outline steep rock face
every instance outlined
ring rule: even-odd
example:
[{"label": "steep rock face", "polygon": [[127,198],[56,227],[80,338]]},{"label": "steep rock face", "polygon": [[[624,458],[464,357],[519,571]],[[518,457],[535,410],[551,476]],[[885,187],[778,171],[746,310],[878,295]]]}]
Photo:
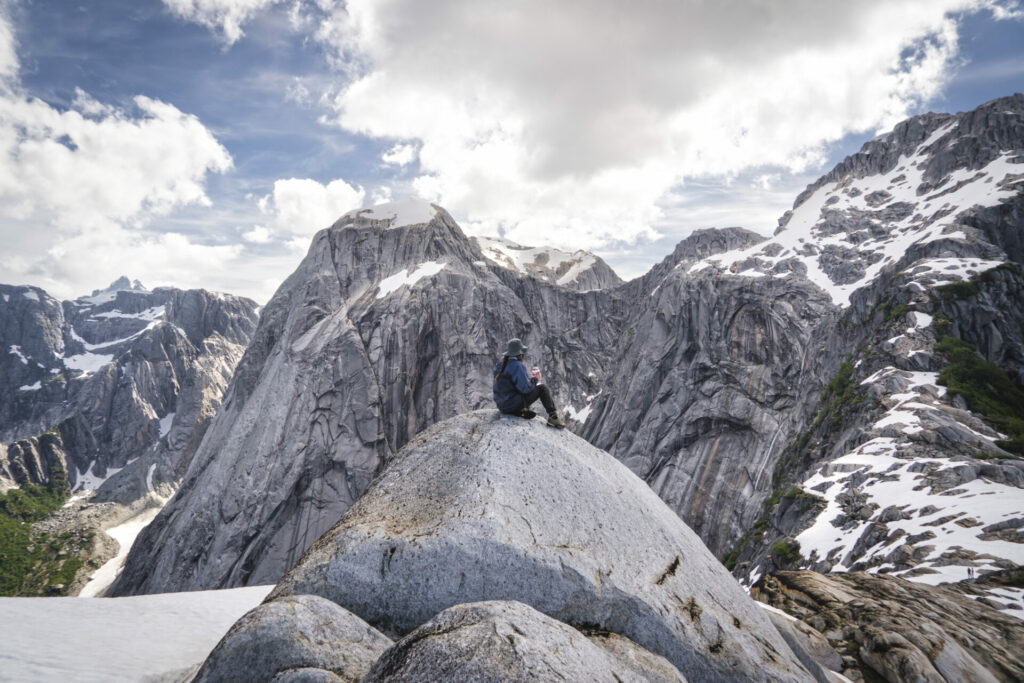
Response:
[{"label": "steep rock face", "polygon": [[[776,463],[766,514],[734,548],[738,574],[750,581],[775,568],[805,567],[823,571],[865,570],[892,573],[930,583],[966,578],[968,568],[988,572],[1024,563],[1024,548],[1006,528],[1020,507],[1020,464],[1008,450],[1007,427],[996,412],[1013,409],[1012,391],[987,406],[946,385],[958,367],[991,361],[1020,387],[1023,325],[1019,293],[1024,285],[1019,264],[1024,177],[1024,98],[1016,96],[992,102],[968,114],[916,117],[869,144],[805,192],[769,242],[707,259],[698,266],[737,278],[741,272],[800,271],[825,290],[838,308],[835,330],[822,336],[819,381],[825,390],[812,392],[802,429],[787,442]],[[958,339],[966,340],[981,355],[972,362],[957,361]]]},{"label": "steep rock face", "polygon": [[521,336],[561,396],[594,392],[595,378],[604,372],[607,352],[587,344],[614,338],[607,297],[596,291],[579,293],[487,265],[481,253],[444,211],[423,202],[353,212],[316,236],[305,260],[265,307],[252,343],[239,365],[222,408],[194,460],[177,497],[143,535],[114,591],[129,593],[274,582],[359,497],[381,465],[418,432],[443,418],[491,403],[491,369],[509,337]]},{"label": "steep rock face", "polygon": [[[37,288],[0,285],[0,370],[0,434],[7,456],[0,456],[0,479],[8,484],[37,483],[48,478],[51,466],[66,468],[73,489],[95,490],[110,476],[146,454],[150,468],[134,478],[136,492],[179,478],[220,398],[255,324],[255,303],[245,299],[201,291],[160,288],[152,292],[122,279],[107,289],[73,301],[58,302]],[[62,453],[39,447],[44,430],[59,437]]]},{"label": "steep rock face", "polygon": [[404,635],[443,609],[466,602],[515,599],[565,623],[614,632],[671,661],[688,680],[811,680],[761,610],[753,604],[692,531],[644,484],[620,463],[570,433],[484,409],[448,420],[427,430],[407,445],[339,523],[316,543],[270,594],[272,599],[309,593],[330,599],[388,634]]},{"label": "steep rock face", "polygon": [[825,576],[807,571],[785,571],[765,576],[750,592],[753,597],[799,618],[827,637],[833,647],[844,654],[842,673],[854,681],[873,680],[875,676],[887,680],[986,681],[1017,681],[1024,678],[1024,665],[1018,656],[1024,646],[1024,623],[967,597],[954,588],[926,586],[896,578],[854,573]]},{"label": "steep rock face", "polygon": [[443,611],[398,642],[378,659],[365,681],[408,681],[441,680],[453,682],[554,681],[559,680],[616,682],[630,680],[664,683],[685,683],[685,678],[664,658],[653,655],[625,639],[612,635],[589,638],[576,629],[544,615],[521,603],[506,600],[458,605]]},{"label": "steep rock face", "polygon": [[834,308],[813,284],[797,278],[722,277],[711,273],[689,276],[680,269],[671,271],[651,292],[649,306],[635,319],[612,364],[617,370],[606,379],[605,388],[594,402],[582,435],[599,447],[608,450],[642,478],[699,533],[712,550],[720,553],[758,518],[762,501],[770,491],[771,477],[779,453],[804,424],[806,395],[819,387],[821,339],[835,323]]}]

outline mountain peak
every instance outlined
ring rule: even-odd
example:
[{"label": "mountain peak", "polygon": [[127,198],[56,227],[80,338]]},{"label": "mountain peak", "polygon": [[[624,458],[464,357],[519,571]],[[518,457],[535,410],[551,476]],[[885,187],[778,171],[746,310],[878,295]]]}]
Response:
[{"label": "mountain peak", "polygon": [[438,214],[439,207],[425,200],[414,197],[409,197],[397,201],[389,202],[348,212],[341,219],[341,223],[353,223],[360,219],[365,219],[377,221],[389,221],[389,228],[395,228],[428,223]]}]

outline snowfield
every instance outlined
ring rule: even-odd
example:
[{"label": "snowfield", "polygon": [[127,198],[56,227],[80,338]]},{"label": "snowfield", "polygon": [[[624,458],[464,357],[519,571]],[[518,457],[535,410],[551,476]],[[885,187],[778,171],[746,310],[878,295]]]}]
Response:
[{"label": "snowfield", "polygon": [[202,662],[236,620],[263,600],[273,586],[258,586],[224,590],[160,594],[134,597],[93,599],[67,598],[0,598],[0,681],[62,682],[75,681],[81,683],[118,681],[175,680]]}]

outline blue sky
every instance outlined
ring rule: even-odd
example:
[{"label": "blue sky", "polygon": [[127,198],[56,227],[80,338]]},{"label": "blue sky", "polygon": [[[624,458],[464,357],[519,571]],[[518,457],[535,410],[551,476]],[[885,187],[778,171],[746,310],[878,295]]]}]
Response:
[{"label": "blue sky", "polygon": [[869,139],[908,115],[929,111],[961,111],[1024,89],[1024,24],[1015,3],[932,0],[851,3],[726,1],[701,3],[527,2],[413,2],[409,0],[94,0],[90,2],[0,1],[0,153],[7,154],[6,177],[0,177],[0,281],[41,286],[59,296],[76,296],[125,274],[149,285],[202,286],[266,299],[302,258],[312,234],[352,208],[413,194],[441,203],[470,234],[501,234],[524,244],[592,249],[628,278],[639,275],[697,227],[742,225],[768,234],[802,188]]}]

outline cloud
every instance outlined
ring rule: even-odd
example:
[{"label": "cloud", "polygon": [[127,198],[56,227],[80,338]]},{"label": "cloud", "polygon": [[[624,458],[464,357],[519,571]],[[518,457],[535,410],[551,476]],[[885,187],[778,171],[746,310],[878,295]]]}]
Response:
[{"label": "cloud", "polygon": [[390,148],[386,153],[382,155],[382,159],[386,164],[400,166],[406,166],[416,159],[417,151],[415,145],[407,144],[398,144]]},{"label": "cloud", "polygon": [[352,133],[399,141],[386,158],[411,145],[418,148],[420,174],[413,183],[418,192],[449,207],[473,231],[502,232],[526,241],[553,241],[569,246],[596,247],[616,240],[649,237],[664,213],[657,207],[687,178],[727,177],[760,166],[796,173],[821,167],[830,144],[850,133],[886,129],[937,96],[957,65],[959,13],[1004,6],[982,0],[873,0],[862,2],[807,0],[755,4],[744,0],[626,4],[612,0],[553,3],[538,0],[422,3],[411,0],[353,0],[329,12],[317,31],[353,79],[335,97],[336,125]]},{"label": "cloud", "polygon": [[19,80],[15,37],[9,20],[0,5],[0,244],[0,281],[50,285],[58,295],[70,296],[108,283],[115,276],[131,268],[134,278],[191,280],[237,254],[237,248],[193,243],[179,234],[155,235],[144,231],[154,217],[165,216],[179,207],[210,204],[204,185],[208,173],[222,173],[232,168],[232,157],[197,118],[159,100],[138,95],[127,108],[102,103],[78,89],[69,108],[57,108],[26,93]]},{"label": "cloud", "polygon": [[219,32],[226,44],[231,45],[240,39],[245,34],[240,27],[258,13],[284,0],[163,0],[164,4],[176,15],[186,20],[195,22]]},{"label": "cloud", "polygon": [[232,167],[231,157],[196,117],[181,112],[172,105],[143,96],[134,97],[134,109],[126,110],[105,106],[79,91],[70,109],[59,110],[42,101],[8,89],[0,97],[0,216],[23,220],[32,218],[65,230],[94,229],[113,223],[144,222],[154,215],[165,214],[179,205],[209,203],[202,185],[208,172],[224,172]]},{"label": "cloud", "polygon": [[307,238],[319,230],[330,226],[342,215],[348,211],[361,207],[366,195],[362,187],[355,188],[340,178],[325,185],[311,179],[290,178],[275,181],[272,193],[266,195],[259,200],[259,207],[269,218],[268,225],[255,227],[243,236],[250,242],[267,242],[274,235],[290,238],[300,238],[297,243],[304,249],[308,244]]}]

